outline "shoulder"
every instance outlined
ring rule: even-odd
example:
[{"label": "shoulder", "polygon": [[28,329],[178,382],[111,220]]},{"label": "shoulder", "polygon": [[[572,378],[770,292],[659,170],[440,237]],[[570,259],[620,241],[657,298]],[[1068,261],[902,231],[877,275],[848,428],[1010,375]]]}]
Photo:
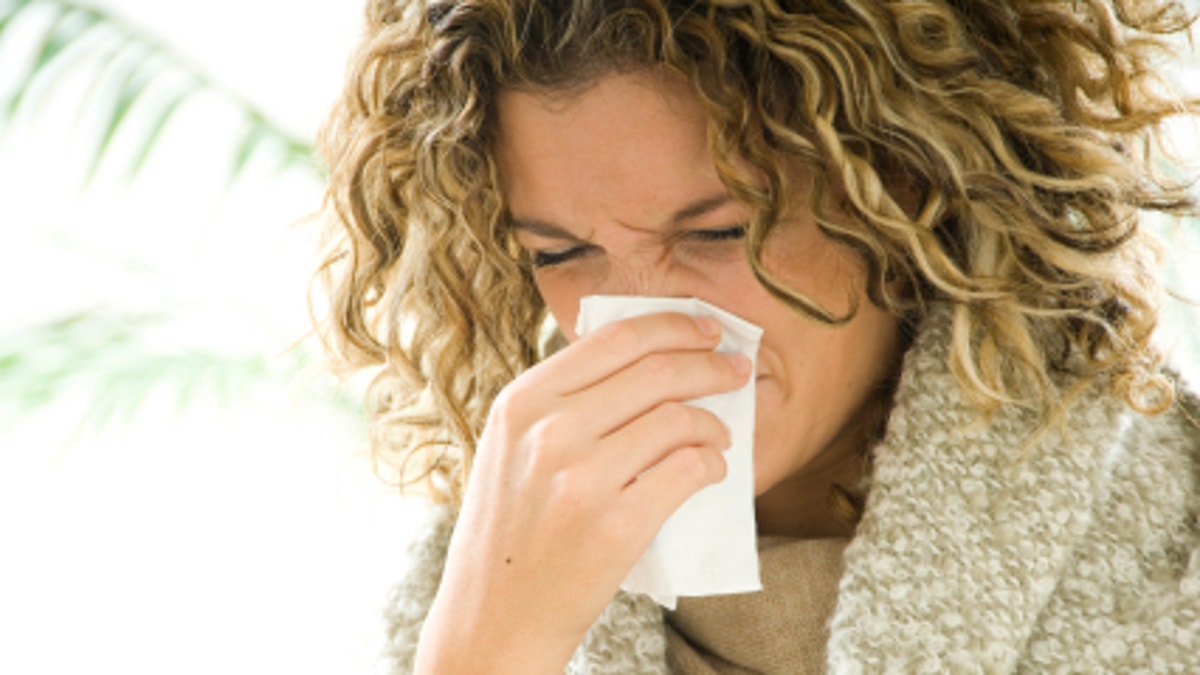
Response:
[{"label": "shoulder", "polygon": [[1193,389],[1180,382],[1176,401],[1170,409],[1158,415],[1146,415],[1130,412],[1119,443],[1110,458],[1111,476],[1107,497],[1109,515],[1116,520],[1109,525],[1119,527],[1112,534],[1141,539],[1152,533],[1179,535],[1200,532],[1200,429],[1200,398]]},{"label": "shoulder", "polygon": [[[1114,480],[1138,487],[1138,499],[1151,506],[1178,513],[1194,512],[1200,487],[1200,400],[1194,388],[1176,377],[1171,377],[1178,383],[1175,403],[1166,411],[1155,416],[1128,412],[1129,421],[1124,431],[1116,456],[1112,458]],[[1119,491],[1113,497],[1122,497]]]},{"label": "shoulder", "polygon": [[1183,389],[1174,407],[1159,415],[1143,415],[1129,411],[1120,427],[1120,438],[1107,457],[1106,480],[1100,485],[1087,532],[1075,545],[1036,631],[1032,634],[1026,656],[1032,670],[1044,670],[1071,654],[1078,669],[1099,672],[1164,671],[1172,667],[1200,668],[1200,655],[1193,646],[1200,637],[1200,618],[1194,609],[1200,605],[1200,430],[1196,395]]},{"label": "shoulder", "polygon": [[[1128,672],[1151,657],[1136,644],[1154,644],[1166,663],[1196,663],[1192,642],[1200,637],[1195,611],[1200,593],[1200,431],[1197,398],[1185,389],[1172,409],[1155,416],[1138,414],[1100,381],[1079,384],[1060,425],[1038,434],[1039,415],[1017,405],[1003,406],[985,421],[958,388],[948,362],[949,320],[925,323],[906,359],[885,436],[873,451],[876,459],[864,517],[848,550],[831,640],[831,665],[943,670],[963,663],[1009,671],[1023,655],[1036,670],[1052,670],[1068,665],[1090,672]],[[891,638],[902,624],[911,634]],[[1094,648],[1102,639],[1111,643],[1105,651]]]}]

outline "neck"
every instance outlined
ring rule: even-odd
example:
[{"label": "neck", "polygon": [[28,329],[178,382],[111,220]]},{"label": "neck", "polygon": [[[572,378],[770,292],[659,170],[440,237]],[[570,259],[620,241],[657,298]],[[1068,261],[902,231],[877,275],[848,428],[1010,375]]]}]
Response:
[{"label": "neck", "polygon": [[765,492],[756,499],[756,516],[760,535],[789,537],[807,539],[851,537],[855,526],[846,518],[839,518],[831,501],[836,485],[852,490],[860,484],[866,473],[866,460],[857,443],[846,451],[838,452],[834,458],[821,466],[809,467],[788,477]]},{"label": "neck", "polygon": [[869,469],[866,448],[881,435],[891,405],[892,385],[880,389],[879,395],[866,402],[855,417],[859,421],[845,429],[816,457],[800,469],[757,497],[755,504],[759,535],[814,539],[853,536],[857,518],[845,513],[846,509],[838,509],[834,497],[839,487],[843,491],[856,491],[867,476]]},{"label": "neck", "polygon": [[902,331],[901,340],[891,371],[892,375],[879,382],[876,391],[861,404],[852,419],[819,454],[799,469],[757,497],[755,503],[758,533],[767,536],[781,536],[804,539],[853,537],[862,505],[855,505],[853,517],[835,505],[834,495],[838,492],[857,492],[870,472],[868,448],[882,437],[892,406],[899,375],[900,362],[909,345],[908,334]]}]

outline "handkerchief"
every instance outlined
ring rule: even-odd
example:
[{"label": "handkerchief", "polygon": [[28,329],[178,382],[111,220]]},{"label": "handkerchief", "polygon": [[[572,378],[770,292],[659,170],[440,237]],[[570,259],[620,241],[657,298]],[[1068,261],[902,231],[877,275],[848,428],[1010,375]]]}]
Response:
[{"label": "handkerchief", "polygon": [[[667,520],[652,544],[628,575],[621,587],[628,592],[647,594],[663,606],[674,609],[677,596],[701,596],[761,590],[754,509],[753,447],[755,419],[755,384],[753,377],[740,389],[687,402],[710,411],[725,423],[731,432],[732,447],[724,453],[728,469],[725,479],[694,494]],[[667,298],[636,296],[588,296],[582,299],[576,330],[581,337],[610,322],[652,313],[671,312],[715,318],[722,327],[722,337],[717,352],[739,352],[755,363],[762,329],[697,298]]]}]

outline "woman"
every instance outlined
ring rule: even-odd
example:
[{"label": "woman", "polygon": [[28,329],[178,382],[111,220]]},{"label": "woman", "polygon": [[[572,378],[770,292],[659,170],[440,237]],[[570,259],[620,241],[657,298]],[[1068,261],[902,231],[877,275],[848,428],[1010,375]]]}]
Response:
[{"label": "woman", "polygon": [[[1071,1],[454,0],[399,3],[377,0],[369,6],[367,34],[321,144],[330,170],[329,343],[347,364],[380,367],[370,393],[375,445],[445,508],[395,597],[391,635],[399,670],[425,672],[581,672],[1152,671],[1200,669],[1200,407],[1162,368],[1149,342],[1158,307],[1154,243],[1138,223],[1138,210],[1190,213],[1194,205],[1184,187],[1163,178],[1154,135],[1162,119],[1198,108],[1171,95],[1152,70],[1166,40],[1189,23],[1177,2]],[[696,491],[723,478],[728,431],[717,418],[683,402],[740,387],[755,378],[755,502],[765,591],[683,601],[673,613],[617,587],[671,512]],[[757,364],[715,353],[718,327],[668,312],[619,322],[581,338],[574,330],[581,297],[594,294],[698,297],[764,328]]]}]

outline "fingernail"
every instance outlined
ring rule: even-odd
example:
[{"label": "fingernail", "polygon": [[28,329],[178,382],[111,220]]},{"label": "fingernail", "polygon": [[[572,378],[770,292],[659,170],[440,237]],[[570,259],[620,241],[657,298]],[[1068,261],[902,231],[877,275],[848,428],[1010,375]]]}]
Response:
[{"label": "fingernail", "polygon": [[710,337],[719,337],[721,334],[721,326],[716,320],[710,317],[696,317],[695,320],[702,333]]},{"label": "fingernail", "polygon": [[728,353],[727,356],[735,369],[739,375],[745,376],[749,374],[751,367],[751,363],[749,359],[740,353]]}]

